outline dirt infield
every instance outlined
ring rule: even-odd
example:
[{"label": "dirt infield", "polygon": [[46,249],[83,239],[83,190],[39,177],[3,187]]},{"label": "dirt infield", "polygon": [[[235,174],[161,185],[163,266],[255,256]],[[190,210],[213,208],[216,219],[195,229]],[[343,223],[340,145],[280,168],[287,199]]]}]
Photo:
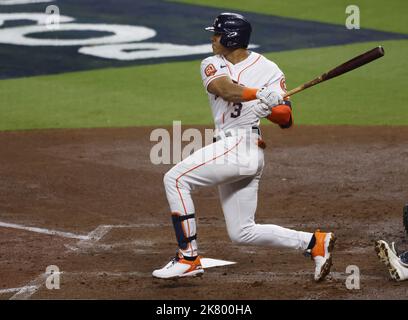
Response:
[{"label": "dirt infield", "polygon": [[[173,281],[161,281],[151,278],[151,271],[165,263],[175,252],[176,247],[162,181],[163,175],[171,165],[151,165],[149,152],[154,143],[149,141],[151,128],[59,130],[7,132],[0,133],[0,299],[59,299],[64,298],[121,299],[407,299],[408,283],[396,283],[389,280],[387,272],[374,254],[373,241],[380,238],[407,244],[402,224],[402,207],[408,200],[408,127],[312,127],[298,126],[287,131],[272,127],[262,128],[267,142],[266,165],[260,187],[257,223],[271,223],[310,232],[318,228],[335,232],[338,237],[332,272],[326,281],[316,284],[312,281],[313,263],[299,252],[263,247],[238,246],[230,242],[215,188],[197,190],[193,197],[197,208],[199,246],[202,256],[238,262],[234,265],[208,269],[202,278]],[[44,273],[48,265],[57,265],[62,273],[59,291],[45,288]],[[361,275],[360,290],[348,290],[345,285],[348,265],[358,265]]]}]

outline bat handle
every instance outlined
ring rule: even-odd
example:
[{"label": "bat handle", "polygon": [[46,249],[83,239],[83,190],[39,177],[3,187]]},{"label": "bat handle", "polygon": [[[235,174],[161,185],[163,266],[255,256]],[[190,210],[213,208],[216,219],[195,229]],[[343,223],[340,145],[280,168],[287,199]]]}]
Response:
[{"label": "bat handle", "polygon": [[298,86],[300,87],[297,87],[285,93],[282,97],[283,98],[285,98],[293,95],[303,90],[304,88],[302,86]]},{"label": "bat handle", "polygon": [[295,94],[302,91],[319,83],[323,81],[324,75],[322,75],[318,77],[309,82],[299,86],[287,92],[283,97],[283,98],[294,95]]}]

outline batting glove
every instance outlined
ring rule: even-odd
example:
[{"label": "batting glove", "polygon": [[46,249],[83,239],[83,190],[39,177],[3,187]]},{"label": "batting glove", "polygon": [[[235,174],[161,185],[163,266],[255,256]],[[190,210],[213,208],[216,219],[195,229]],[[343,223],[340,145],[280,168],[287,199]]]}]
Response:
[{"label": "batting glove", "polygon": [[281,95],[273,90],[271,87],[263,87],[257,91],[256,96],[259,99],[270,108],[272,108],[283,103],[283,100]]},{"label": "batting glove", "polygon": [[261,101],[257,102],[252,108],[252,110],[259,118],[263,118],[269,116],[271,112],[271,108]]}]

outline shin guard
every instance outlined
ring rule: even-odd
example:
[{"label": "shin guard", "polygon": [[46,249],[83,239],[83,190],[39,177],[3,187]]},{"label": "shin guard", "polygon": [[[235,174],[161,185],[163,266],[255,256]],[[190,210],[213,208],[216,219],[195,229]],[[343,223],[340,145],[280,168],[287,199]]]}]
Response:
[{"label": "shin guard", "polygon": [[183,250],[187,249],[189,243],[197,238],[196,234],[192,236],[188,237],[184,229],[183,225],[183,221],[189,219],[194,219],[196,214],[180,215],[177,213],[173,213],[172,216],[172,220],[175,231],[176,236],[178,243],[179,248]]}]

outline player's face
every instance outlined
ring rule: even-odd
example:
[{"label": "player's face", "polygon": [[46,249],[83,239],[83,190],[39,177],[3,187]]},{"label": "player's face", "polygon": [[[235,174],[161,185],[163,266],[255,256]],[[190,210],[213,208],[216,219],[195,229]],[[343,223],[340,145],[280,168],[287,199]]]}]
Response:
[{"label": "player's face", "polygon": [[211,36],[212,48],[213,52],[215,55],[222,54],[226,53],[226,52],[228,49],[223,46],[220,42],[221,36],[220,34],[214,33],[212,37]]}]

